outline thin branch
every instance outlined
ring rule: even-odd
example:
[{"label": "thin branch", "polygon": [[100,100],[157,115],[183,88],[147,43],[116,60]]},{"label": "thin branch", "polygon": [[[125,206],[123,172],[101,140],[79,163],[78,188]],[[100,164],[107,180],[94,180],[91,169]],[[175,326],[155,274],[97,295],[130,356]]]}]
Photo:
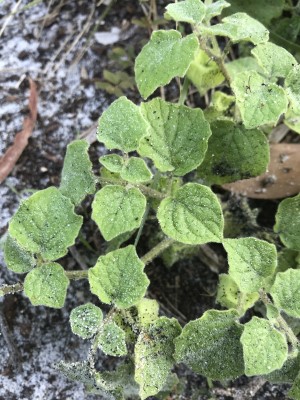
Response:
[{"label": "thin branch", "polygon": [[141,258],[142,261],[145,265],[149,263],[161,253],[169,247],[175,242],[175,240],[170,238],[167,238],[165,239],[159,243]]},{"label": "thin branch", "polygon": [[1,287],[0,288],[0,297],[9,294],[13,294],[19,292],[23,290],[23,284],[21,283],[15,283],[17,284],[9,285],[4,285]]}]

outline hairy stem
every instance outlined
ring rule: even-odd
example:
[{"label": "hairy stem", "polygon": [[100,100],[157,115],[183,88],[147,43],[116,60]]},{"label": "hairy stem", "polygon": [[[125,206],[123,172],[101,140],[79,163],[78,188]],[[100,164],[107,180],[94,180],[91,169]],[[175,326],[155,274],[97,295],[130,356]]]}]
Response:
[{"label": "hairy stem", "polygon": [[190,80],[185,76],[183,84],[180,89],[180,96],[178,102],[179,105],[184,105],[185,102],[188,95],[188,92],[190,84]]},{"label": "hairy stem", "polygon": [[175,240],[170,238],[167,238],[165,239],[159,243],[141,258],[142,261],[145,265],[149,263],[161,253],[169,247],[175,242]]},{"label": "hairy stem", "polygon": [[0,288],[0,297],[9,294],[13,294],[19,292],[23,290],[23,284],[21,283],[15,283],[17,284],[9,285],[4,285],[1,287]]},{"label": "hairy stem", "polygon": [[69,278],[68,279],[72,280],[87,279],[88,277],[88,270],[75,270],[73,271],[65,271],[65,275]]},{"label": "hairy stem", "polygon": [[113,184],[125,186],[130,185],[137,188],[141,190],[142,193],[152,198],[163,199],[167,196],[158,191],[147,186],[140,184],[129,184],[128,182],[117,179],[111,178],[107,178],[99,177],[98,180],[100,184]]},{"label": "hairy stem", "polygon": [[214,61],[216,62],[229,85],[230,85],[231,81],[231,78],[227,70],[225,65],[223,56],[221,55],[216,54],[211,48],[207,46],[206,40],[203,37],[199,39],[200,46],[202,50],[204,50],[209,57]]}]

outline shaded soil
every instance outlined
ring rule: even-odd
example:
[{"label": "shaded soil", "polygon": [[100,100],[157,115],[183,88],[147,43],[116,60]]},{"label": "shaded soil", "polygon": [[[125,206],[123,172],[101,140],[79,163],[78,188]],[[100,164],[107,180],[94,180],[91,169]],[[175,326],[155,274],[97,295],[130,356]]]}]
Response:
[{"label": "shaded soil", "polygon": [[[39,88],[38,121],[28,145],[11,174],[0,187],[0,241],[4,241],[9,220],[22,200],[34,191],[58,184],[66,146],[71,141],[87,130],[95,132],[95,123],[103,110],[110,104],[114,97],[96,88],[95,82],[100,79],[104,68],[113,70],[115,66],[109,56],[112,46],[127,48],[128,44],[138,51],[148,34],[147,29],[137,27],[131,23],[132,18],[142,18],[143,14],[138,1],[125,1],[112,7],[104,21],[99,22],[106,6],[95,7],[96,1],[78,1],[71,2],[63,1],[42,2],[36,6],[22,11],[13,16],[1,37],[0,90],[3,95],[0,101],[0,156],[12,142],[15,133],[19,131],[27,111],[28,91],[27,75],[37,82]],[[0,338],[0,399],[11,400],[92,400],[100,397],[85,394],[82,385],[67,380],[53,368],[54,364],[62,359],[69,361],[84,360],[90,345],[72,334],[69,325],[69,315],[72,308],[89,301],[99,305],[96,297],[90,294],[87,282],[78,281],[71,284],[65,306],[62,310],[31,306],[27,298],[20,293],[0,300],[0,314],[5,331]],[[219,248],[213,248],[219,258],[218,270],[212,268],[198,255],[187,261],[178,262],[168,270],[158,258],[147,270],[151,283],[148,296],[159,300],[163,314],[177,317],[182,324],[198,317],[206,310],[216,306],[214,301],[218,272],[226,271],[226,265]],[[218,399],[286,399],[286,386],[271,385],[258,378],[249,379],[243,378],[223,386],[217,383],[209,394],[206,381],[180,365],[177,370],[186,388],[180,399],[210,399],[212,394]],[[86,217],[81,237],[90,244],[91,248],[86,248],[82,241],[77,243],[78,254],[73,251],[61,261],[66,269],[75,269],[78,259],[85,265],[92,265],[103,249],[104,245],[99,232],[88,218],[90,207],[88,199],[85,204],[86,210],[78,210]],[[119,39],[114,45],[105,46],[92,40],[80,61],[75,60],[85,46],[94,27],[98,31],[110,31],[114,26],[122,30]],[[0,252],[0,285],[14,283],[19,277],[7,270]],[[0,4],[1,27],[12,7],[11,2],[5,1]],[[100,144],[92,143],[91,156],[98,169],[97,159],[104,150]],[[89,19],[91,25],[71,51],[67,51],[83,29]],[[111,359],[105,359],[99,354],[101,368],[112,368]],[[135,91],[129,91],[130,98],[138,102],[139,96]],[[261,217],[263,226],[271,226],[270,222]],[[57,54],[64,42],[65,48]],[[141,252],[148,250],[141,245]]]}]

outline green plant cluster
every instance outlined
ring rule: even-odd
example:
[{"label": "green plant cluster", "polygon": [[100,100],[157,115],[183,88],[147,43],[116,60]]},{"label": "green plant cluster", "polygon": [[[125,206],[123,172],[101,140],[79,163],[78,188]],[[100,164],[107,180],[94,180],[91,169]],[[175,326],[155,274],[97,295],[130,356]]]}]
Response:
[{"label": "green plant cluster", "polygon": [[[136,83],[144,101],[136,105],[124,96],[112,103],[99,119],[98,140],[110,150],[118,150],[100,157],[100,174],[94,175],[88,153],[88,143],[81,139],[68,145],[59,188],[51,187],[36,193],[22,203],[10,222],[5,249],[5,258],[8,268],[17,273],[26,274],[23,291],[32,304],[58,308],[63,307],[71,279],[88,279],[91,292],[103,303],[111,305],[111,309],[104,317],[101,308],[90,303],[80,305],[71,311],[70,320],[73,333],[91,341],[91,351],[86,361],[74,363],[61,362],[57,367],[69,378],[84,383],[88,391],[113,399],[148,397],[169,391],[178,383],[172,368],[181,361],[196,372],[210,379],[224,381],[244,375],[260,375],[272,382],[291,382],[290,398],[300,399],[300,356],[298,339],[290,321],[300,317],[300,195],[281,201],[277,212],[274,233],[278,235],[284,247],[278,253],[274,244],[254,237],[224,238],[224,219],[220,200],[211,188],[211,184],[221,184],[259,175],[265,171],[269,162],[268,131],[281,120],[298,132],[300,112],[300,66],[291,53],[269,41],[269,32],[261,23],[243,12],[231,13],[216,24],[210,21],[231,5],[224,0],[203,3],[199,0],[185,0],[167,5],[165,18],[190,25],[192,33],[184,36],[177,30],[156,30],[135,60]],[[148,280],[144,267],[163,251],[177,245],[198,246],[206,243],[221,243],[228,256],[229,274],[220,274],[216,299],[222,309],[206,311],[200,318],[190,322],[182,328],[176,319],[159,316],[159,303],[147,297]],[[93,195],[91,218],[95,221],[104,239],[111,244],[114,240],[114,249],[99,257],[95,265],[88,270],[66,271],[57,260],[64,256],[75,242],[84,219],[75,212],[87,195]],[[143,229],[147,224],[150,210],[155,213],[163,240],[141,258],[137,253],[137,244]],[[178,103],[171,103],[159,97],[145,100],[159,88],[168,84],[175,77],[184,78]],[[204,110],[185,106],[188,89],[192,83],[202,95],[213,89],[211,104]],[[115,372],[100,372],[94,367],[97,348],[111,356],[122,357]],[[227,60],[228,48],[235,43],[252,43],[250,55],[232,61]],[[257,302],[262,304],[260,317],[242,318]],[[0,290],[2,295],[13,291],[17,288],[3,286]],[[227,45],[222,52],[216,38],[220,36]],[[227,85],[228,91],[216,89],[220,85]],[[131,238],[130,245],[123,244]]]}]

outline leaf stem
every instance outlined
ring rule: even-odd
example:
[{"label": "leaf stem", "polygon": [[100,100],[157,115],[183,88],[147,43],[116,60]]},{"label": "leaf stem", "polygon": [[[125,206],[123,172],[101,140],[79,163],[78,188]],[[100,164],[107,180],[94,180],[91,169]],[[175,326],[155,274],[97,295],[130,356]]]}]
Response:
[{"label": "leaf stem", "polygon": [[88,277],[88,270],[75,270],[73,271],[65,271],[65,275],[69,278],[68,279],[72,280],[87,279]]},{"label": "leaf stem", "polygon": [[131,185],[141,190],[142,193],[150,197],[163,200],[166,196],[162,193],[156,190],[144,185],[140,184],[133,184],[129,183],[126,181],[118,180],[120,179],[110,178],[98,177],[98,180],[100,184],[114,184],[124,186]]},{"label": "leaf stem", "polygon": [[184,105],[185,102],[187,97],[190,83],[190,80],[185,76],[183,84],[180,89],[180,96],[178,102],[179,105]]},{"label": "leaf stem", "polygon": [[146,265],[149,263],[161,253],[169,247],[175,242],[175,240],[168,237],[159,243],[154,247],[140,259]]},{"label": "leaf stem", "polygon": [[9,285],[4,285],[1,287],[0,288],[0,297],[9,294],[13,294],[19,292],[23,290],[23,284],[21,283],[15,283],[17,284]]},{"label": "leaf stem", "polygon": [[225,80],[228,82],[229,86],[231,82],[231,78],[225,66],[224,60],[223,56],[219,55],[216,54],[211,48],[207,46],[206,40],[202,37],[199,40],[199,42],[201,49],[205,51],[208,56],[214,61],[216,62],[225,78]]}]

